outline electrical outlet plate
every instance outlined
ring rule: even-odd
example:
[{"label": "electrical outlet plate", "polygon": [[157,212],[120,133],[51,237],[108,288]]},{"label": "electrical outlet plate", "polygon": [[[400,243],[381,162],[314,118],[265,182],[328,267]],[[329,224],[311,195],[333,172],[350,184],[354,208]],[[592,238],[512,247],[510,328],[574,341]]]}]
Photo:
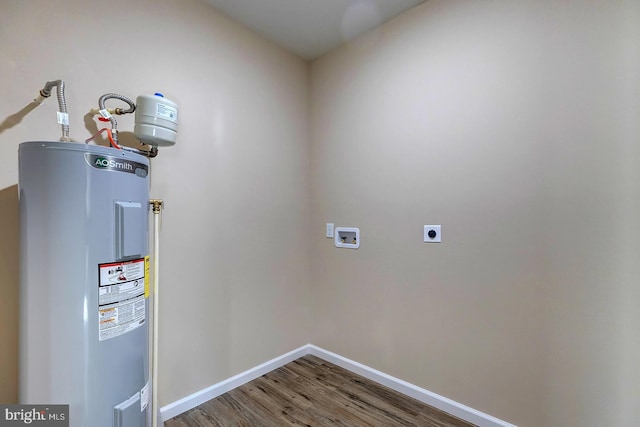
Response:
[{"label": "electrical outlet plate", "polygon": [[333,238],[334,236],[334,224],[332,223],[326,223],[326,234],[325,234],[327,238]]},{"label": "electrical outlet plate", "polygon": [[441,225],[424,225],[424,242],[429,243],[441,243]]},{"label": "electrical outlet plate", "polygon": [[341,248],[345,248],[358,249],[360,245],[360,232],[359,228],[349,227],[335,227],[335,234],[334,238],[335,246]]}]

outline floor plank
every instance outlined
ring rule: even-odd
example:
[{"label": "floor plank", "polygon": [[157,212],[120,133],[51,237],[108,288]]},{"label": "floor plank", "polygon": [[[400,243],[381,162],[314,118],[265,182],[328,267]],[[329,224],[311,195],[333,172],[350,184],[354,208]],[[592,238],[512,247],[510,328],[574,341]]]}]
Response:
[{"label": "floor plank", "polygon": [[473,427],[474,425],[447,414],[432,407],[314,356],[307,355],[165,422],[165,427],[253,427],[296,426],[318,427],[329,426],[356,427],[388,427],[395,426],[418,427]]}]

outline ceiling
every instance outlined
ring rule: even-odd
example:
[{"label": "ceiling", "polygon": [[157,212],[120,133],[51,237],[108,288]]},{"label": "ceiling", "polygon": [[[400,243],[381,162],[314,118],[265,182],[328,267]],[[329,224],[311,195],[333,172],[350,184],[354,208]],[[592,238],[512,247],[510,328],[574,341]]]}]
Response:
[{"label": "ceiling", "polygon": [[250,29],[289,51],[305,59],[314,59],[390,19],[404,11],[424,2],[426,0],[205,0],[210,4],[229,17],[243,24]]}]

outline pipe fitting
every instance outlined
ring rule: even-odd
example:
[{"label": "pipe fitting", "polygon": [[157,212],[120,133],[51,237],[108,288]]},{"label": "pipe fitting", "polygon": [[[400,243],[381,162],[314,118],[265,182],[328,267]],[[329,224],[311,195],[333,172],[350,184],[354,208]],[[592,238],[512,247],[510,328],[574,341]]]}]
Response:
[{"label": "pipe fitting", "polygon": [[149,203],[152,208],[152,210],[154,214],[158,214],[160,213],[163,206],[163,201],[160,199],[152,199],[148,201],[150,202]]}]

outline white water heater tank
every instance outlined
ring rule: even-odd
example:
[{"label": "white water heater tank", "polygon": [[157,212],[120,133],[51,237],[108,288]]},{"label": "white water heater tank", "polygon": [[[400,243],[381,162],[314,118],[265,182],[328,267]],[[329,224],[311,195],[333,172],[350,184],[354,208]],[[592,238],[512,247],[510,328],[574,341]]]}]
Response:
[{"label": "white water heater tank", "polygon": [[143,143],[154,146],[162,147],[175,145],[176,141],[178,124],[178,109],[175,103],[167,99],[160,93],[156,93],[153,95],[142,95],[137,97],[136,101],[134,135]]},{"label": "white water heater tank", "polygon": [[69,404],[69,427],[147,427],[151,425],[151,385],[149,359],[149,276],[148,261],[149,159],[141,155],[113,148],[73,143],[49,142],[24,142],[19,147],[20,247],[20,404]]}]

